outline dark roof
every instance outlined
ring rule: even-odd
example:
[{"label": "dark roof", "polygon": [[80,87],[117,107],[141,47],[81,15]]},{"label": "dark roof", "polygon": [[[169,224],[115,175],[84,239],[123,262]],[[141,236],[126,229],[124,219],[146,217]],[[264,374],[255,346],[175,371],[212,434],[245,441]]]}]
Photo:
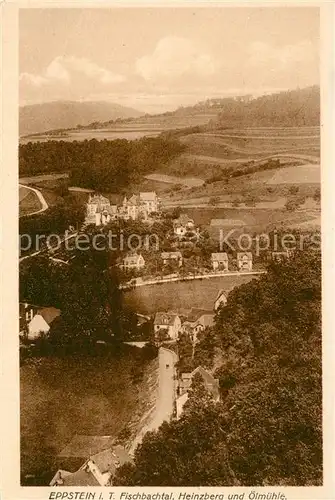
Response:
[{"label": "dark roof", "polygon": [[170,313],[161,312],[157,312],[155,316],[154,323],[156,325],[167,326],[171,326],[174,324],[175,320],[178,316],[176,314]]},{"label": "dark roof", "polygon": [[98,467],[101,473],[104,473],[108,471],[115,473],[116,469],[125,463],[131,461],[131,458],[123,447],[118,445],[111,449],[107,449],[92,456],[90,458]]},{"label": "dark roof", "polygon": [[37,311],[37,315],[38,314],[43,317],[43,318],[49,326],[59,315],[60,317],[61,312],[60,310],[54,307],[45,307],[47,308],[40,309]]},{"label": "dark roof", "polygon": [[196,308],[192,308],[189,312],[187,316],[187,321],[194,322],[200,318],[202,316],[206,314],[212,314],[212,312],[211,310]]},{"label": "dark roof", "polygon": [[71,474],[69,474],[64,477],[63,476],[63,481],[62,486],[100,486],[99,482],[97,480],[91,472],[84,469],[81,469]]},{"label": "dark roof", "polygon": [[89,457],[95,454],[104,450],[109,449],[113,446],[114,440],[111,436],[97,436],[79,435],[75,435],[68,445],[58,454],[58,457],[66,457],[83,458],[85,460]]},{"label": "dark roof", "polygon": [[219,396],[219,380],[214,378],[214,377],[201,366],[198,366],[191,374],[192,379],[198,372],[201,375],[204,381],[205,386],[210,393],[211,393],[214,398],[218,398]]}]

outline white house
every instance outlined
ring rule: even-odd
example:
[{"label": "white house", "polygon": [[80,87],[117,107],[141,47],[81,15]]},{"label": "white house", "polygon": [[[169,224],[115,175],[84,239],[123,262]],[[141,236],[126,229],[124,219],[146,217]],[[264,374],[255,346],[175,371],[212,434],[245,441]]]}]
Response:
[{"label": "white house", "polygon": [[90,195],[87,203],[86,210],[86,218],[85,220],[86,224],[94,224],[97,226],[103,225],[108,223],[112,220],[117,217],[117,206],[115,205],[111,206],[109,199],[101,195]]},{"label": "white house", "polygon": [[148,214],[155,212],[158,212],[159,208],[159,199],[157,196],[156,192],[140,192],[139,195],[139,199],[141,204],[144,205],[145,209],[146,210]]},{"label": "white house", "polygon": [[223,252],[220,252],[216,253],[212,253],[211,256],[211,261],[213,270],[219,270],[228,271],[228,257],[227,253]]},{"label": "white house", "polygon": [[34,340],[40,336],[41,334],[45,334],[49,332],[51,323],[58,317],[60,316],[61,312],[59,309],[52,307],[48,307],[39,309],[33,318],[28,325],[28,340]]},{"label": "white house", "polygon": [[241,271],[251,271],[252,269],[252,253],[250,252],[238,252],[237,255],[237,262],[238,270]]},{"label": "white house", "polygon": [[173,340],[177,340],[179,333],[181,329],[181,321],[178,315],[173,313],[157,312],[154,319],[154,333],[156,338],[160,332],[166,334],[167,339]]},{"label": "white house", "polygon": [[134,269],[138,270],[142,269],[145,265],[145,261],[142,255],[134,253],[135,254],[130,254],[124,257],[123,260],[121,267],[125,270]]},{"label": "white house", "polygon": [[227,303],[227,293],[223,290],[221,290],[219,291],[214,303],[214,309],[216,312],[222,303],[224,307]]}]

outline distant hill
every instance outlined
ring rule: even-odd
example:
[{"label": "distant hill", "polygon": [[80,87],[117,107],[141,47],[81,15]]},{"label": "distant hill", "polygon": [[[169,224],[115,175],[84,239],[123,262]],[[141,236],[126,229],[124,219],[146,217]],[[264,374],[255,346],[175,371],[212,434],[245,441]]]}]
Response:
[{"label": "distant hill", "polygon": [[246,99],[240,98],[222,99],[220,103],[216,103],[215,107],[218,109],[218,119],[213,124],[215,128],[237,128],[260,127],[283,127],[316,126],[320,126],[320,88],[316,86],[306,88],[293,90],[266,95],[256,98],[250,98]]},{"label": "distant hill", "polygon": [[104,102],[87,102],[65,101],[57,101],[53,102],[31,105],[20,107],[19,114],[19,130],[20,136],[38,133],[53,130],[74,128],[78,125],[88,125],[95,122],[103,122],[120,118],[122,119],[141,116],[143,114],[137,110],[114,103]]}]

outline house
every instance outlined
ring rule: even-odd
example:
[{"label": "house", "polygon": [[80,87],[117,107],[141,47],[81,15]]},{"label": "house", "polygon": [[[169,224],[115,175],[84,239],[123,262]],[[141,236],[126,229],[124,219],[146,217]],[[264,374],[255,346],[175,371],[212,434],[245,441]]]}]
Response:
[{"label": "house", "polygon": [[[61,452],[58,457],[76,458],[81,460],[82,465],[74,473],[63,469],[59,469],[51,481],[49,486],[105,486],[113,484],[113,478],[118,468],[128,462],[131,462],[131,458],[123,446],[115,445],[113,439],[109,436],[75,436],[66,449]],[[77,443],[78,447],[77,450],[72,446]]]},{"label": "house", "polygon": [[117,206],[111,206],[109,199],[101,195],[90,195],[87,203],[86,210],[86,215],[85,224],[94,224],[98,226],[106,224],[112,220],[117,216]]},{"label": "house", "polygon": [[214,309],[216,312],[221,305],[222,303],[224,307],[227,303],[227,294],[224,290],[220,290],[218,293],[214,303]]},{"label": "house", "polygon": [[35,340],[42,334],[48,333],[51,325],[56,318],[60,316],[61,312],[60,310],[54,307],[40,307],[20,302],[19,311],[20,335],[27,338],[27,340]]},{"label": "house", "polygon": [[177,340],[178,336],[181,329],[181,321],[178,315],[173,313],[157,312],[154,319],[154,332],[156,339],[161,334],[165,334],[166,338],[172,340]]},{"label": "house", "polygon": [[206,312],[198,314],[195,318],[189,317],[183,322],[182,327],[182,332],[188,334],[191,338],[193,343],[196,343],[198,339],[198,334],[202,331],[209,327],[214,327],[214,314]]},{"label": "house", "polygon": [[188,391],[191,386],[193,377],[197,374],[200,374],[204,382],[204,385],[214,402],[215,401],[219,401],[220,397],[219,386],[219,380],[215,378],[207,371],[201,366],[198,366],[193,372],[189,373],[182,373],[179,381],[178,388],[178,397],[176,401],[177,413],[177,417],[178,419],[183,411],[184,406],[188,398]]},{"label": "house", "polygon": [[125,256],[123,259],[121,266],[124,270],[128,270],[133,269],[138,270],[142,269],[145,265],[145,261],[142,255],[134,253],[135,254],[130,254]]},{"label": "house", "polygon": [[252,253],[250,252],[238,252],[237,255],[237,260],[238,270],[241,271],[251,271],[252,269]]},{"label": "house", "polygon": [[182,255],[180,251],[175,251],[173,252],[163,252],[161,253],[161,257],[163,261],[164,266],[165,265],[171,262],[173,262],[177,263],[179,267],[182,266],[183,260]]},{"label": "house", "polygon": [[220,253],[212,253],[211,256],[211,261],[213,270],[219,270],[228,271],[228,257],[227,253],[223,252],[218,252]]},{"label": "house", "polygon": [[145,220],[147,220],[149,214],[153,213],[158,211],[159,205],[159,200],[155,192],[140,192],[138,195],[134,194],[128,199],[124,197],[120,211],[120,216],[126,220],[130,219],[135,220],[141,217]]},{"label": "house", "polygon": [[173,230],[175,235],[179,237],[184,237],[187,233],[191,232],[195,232],[195,227],[194,220],[190,218],[185,214],[181,214],[179,218],[174,220],[173,223]]},{"label": "house", "polygon": [[128,199],[125,197],[122,204],[121,212],[121,217],[125,219],[125,220],[129,220],[130,219],[135,220],[139,217],[140,211],[140,204],[139,197],[135,195],[133,195]]},{"label": "house", "polygon": [[158,212],[159,208],[159,199],[157,196],[156,192],[140,192],[139,194],[139,198],[141,205],[143,205],[147,213],[150,214],[156,212]]}]

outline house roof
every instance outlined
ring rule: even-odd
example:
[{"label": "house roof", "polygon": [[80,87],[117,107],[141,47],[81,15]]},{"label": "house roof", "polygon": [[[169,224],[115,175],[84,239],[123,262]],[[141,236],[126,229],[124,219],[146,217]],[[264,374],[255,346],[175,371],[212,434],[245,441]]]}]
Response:
[{"label": "house roof", "polygon": [[85,469],[81,469],[73,473],[67,475],[62,478],[63,479],[62,486],[100,486],[99,482],[97,480],[91,471],[86,471]]},{"label": "house roof", "polygon": [[111,449],[107,449],[92,456],[90,458],[97,466],[102,474],[108,471],[115,473],[116,469],[125,463],[131,461],[131,458],[123,447],[118,445]]},{"label": "house roof", "polygon": [[212,260],[215,261],[228,261],[228,257],[227,253],[223,252],[218,252],[220,253],[212,253],[211,256]]},{"label": "house roof", "polygon": [[94,196],[90,196],[88,203],[93,204],[108,204],[110,203],[109,199],[101,195],[92,195]]},{"label": "house roof", "polygon": [[181,259],[182,257],[182,256],[181,252],[177,251],[175,252],[162,252],[161,254],[161,258],[164,259],[176,258]]},{"label": "house roof", "polygon": [[140,254],[129,254],[131,255],[126,255],[123,260],[124,262],[131,263],[135,264],[139,262],[138,261],[143,259],[144,260],[142,255]]},{"label": "house roof", "polygon": [[54,307],[48,307],[37,310],[37,314],[38,314],[43,317],[43,318],[48,325],[50,325],[59,315],[60,317],[61,312],[60,310]]},{"label": "house roof", "polygon": [[83,458],[84,460],[93,455],[104,450],[112,447],[115,439],[110,436],[103,436],[81,435],[75,435],[71,441],[67,445],[58,455],[58,457],[75,458]]},{"label": "house roof", "polygon": [[176,223],[182,224],[183,225],[188,223],[189,222],[195,223],[194,222],[194,220],[190,218],[187,214],[182,214],[178,217],[180,218],[175,219]]},{"label": "house roof", "polygon": [[155,192],[140,192],[139,196],[142,201],[156,201],[157,197],[157,196]]},{"label": "house roof", "polygon": [[192,322],[194,322],[198,320],[202,315],[207,314],[212,314],[212,312],[211,310],[195,308],[193,308],[189,311],[188,312],[187,317],[187,321]]},{"label": "house roof", "polygon": [[175,321],[178,317],[179,316],[173,313],[157,312],[155,316],[154,323],[155,325],[159,325],[170,326],[174,325]]},{"label": "house roof", "polygon": [[217,398],[219,395],[219,380],[214,378],[214,377],[201,366],[198,366],[191,374],[191,378],[192,378],[198,373],[201,375],[204,381],[205,386],[210,393],[211,393],[213,397]]},{"label": "house roof", "polygon": [[215,302],[219,299],[220,299],[223,294],[227,300],[227,294],[228,296],[227,292],[226,292],[222,289],[220,289],[216,297]]},{"label": "house roof", "polygon": [[248,260],[252,260],[252,253],[250,252],[238,252],[237,255],[237,259],[240,260],[246,258]]},{"label": "house roof", "polygon": [[204,328],[214,326],[214,314],[203,314],[197,321],[197,323],[201,324]]},{"label": "house roof", "polygon": [[138,205],[139,201],[139,197],[137,195],[133,195],[128,199],[127,203],[130,204],[134,205]]}]

